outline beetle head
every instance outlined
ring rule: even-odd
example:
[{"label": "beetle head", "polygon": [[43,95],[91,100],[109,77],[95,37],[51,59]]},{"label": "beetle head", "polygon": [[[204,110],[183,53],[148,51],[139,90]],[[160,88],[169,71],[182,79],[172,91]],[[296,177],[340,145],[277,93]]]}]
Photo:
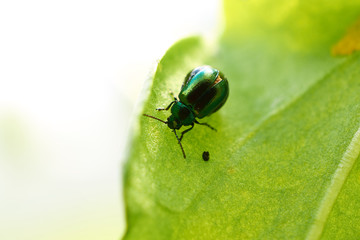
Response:
[{"label": "beetle head", "polygon": [[167,120],[167,124],[170,129],[180,129],[182,125],[180,120],[175,117],[173,116],[175,115],[171,115]]}]

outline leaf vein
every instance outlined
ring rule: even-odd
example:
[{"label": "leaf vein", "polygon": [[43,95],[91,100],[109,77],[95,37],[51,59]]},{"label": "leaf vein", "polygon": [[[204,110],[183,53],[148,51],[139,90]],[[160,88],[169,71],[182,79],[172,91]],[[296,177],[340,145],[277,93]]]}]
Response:
[{"label": "leaf vein", "polygon": [[328,188],[325,193],[315,217],[315,220],[310,229],[306,237],[307,240],[319,239],[322,235],[325,224],[335,203],[337,198],[347,179],[356,161],[360,154],[360,128],[359,128],[352,139],[348,147],[342,157],[337,169],[334,174],[331,182]]}]

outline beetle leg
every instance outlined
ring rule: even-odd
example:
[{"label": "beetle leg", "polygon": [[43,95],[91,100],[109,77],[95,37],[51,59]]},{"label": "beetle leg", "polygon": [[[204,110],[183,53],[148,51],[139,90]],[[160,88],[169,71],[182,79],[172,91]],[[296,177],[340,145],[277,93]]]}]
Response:
[{"label": "beetle leg", "polygon": [[176,132],[175,128],[173,131],[178,141],[178,145],[179,144],[183,154],[184,159],[186,159],[185,151],[184,150],[182,146],[181,141],[178,137],[176,133]]},{"label": "beetle leg", "polygon": [[178,100],[175,96],[173,92],[174,91],[169,90],[171,91],[169,92],[172,97],[175,101],[176,103]]},{"label": "beetle leg", "polygon": [[194,126],[194,123],[192,123],[191,127],[188,129],[184,130],[181,134],[180,141],[182,140],[184,134],[190,131],[190,129],[191,131]]},{"label": "beetle leg", "polygon": [[164,110],[168,110],[176,101],[177,103],[177,99],[176,99],[170,103],[166,108],[157,108],[156,110],[160,111]]},{"label": "beetle leg", "polygon": [[194,122],[197,124],[206,126],[215,131],[218,131],[210,125],[206,123],[201,123],[196,120]]}]

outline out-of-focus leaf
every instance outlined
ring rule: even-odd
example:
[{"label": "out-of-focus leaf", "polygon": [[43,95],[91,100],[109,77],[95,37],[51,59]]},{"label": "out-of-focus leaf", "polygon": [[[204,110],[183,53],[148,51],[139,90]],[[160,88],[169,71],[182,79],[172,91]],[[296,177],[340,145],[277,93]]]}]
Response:
[{"label": "out-of-focus leaf", "polygon": [[[223,108],[209,118],[201,119],[218,128],[216,133],[203,126],[197,126],[185,136],[182,142],[188,158],[184,160],[174,135],[163,123],[141,116],[134,135],[132,147],[125,169],[125,195],[128,226],[125,239],[317,239],[350,239],[360,235],[359,219],[360,191],[359,169],[360,133],[360,55],[354,54],[345,58],[334,58],[330,53],[333,46],[345,35],[347,30],[360,14],[360,1],[354,1],[262,1],[245,1],[225,0],[226,29],[217,46],[210,48],[203,44],[201,38],[189,38],[176,43],[165,55],[159,64],[143,112],[166,120],[170,112],[156,112],[155,108],[167,106],[171,100],[169,89],[177,93],[187,72],[197,66],[207,64],[222,70],[230,81],[230,96]],[[204,162],[201,156],[203,151],[210,151],[210,161]]]}]

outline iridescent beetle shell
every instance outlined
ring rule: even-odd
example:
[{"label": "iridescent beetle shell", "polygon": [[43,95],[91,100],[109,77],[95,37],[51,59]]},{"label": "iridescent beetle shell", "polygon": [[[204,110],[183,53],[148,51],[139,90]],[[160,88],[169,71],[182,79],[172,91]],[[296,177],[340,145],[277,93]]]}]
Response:
[{"label": "iridescent beetle shell", "polygon": [[180,91],[179,96],[180,101],[185,105],[190,106],[195,116],[200,119],[206,116],[208,116],[220,109],[223,106],[227,99],[229,94],[229,88],[228,81],[220,71],[210,66],[202,66],[194,69],[190,72],[186,76],[183,84]]}]

